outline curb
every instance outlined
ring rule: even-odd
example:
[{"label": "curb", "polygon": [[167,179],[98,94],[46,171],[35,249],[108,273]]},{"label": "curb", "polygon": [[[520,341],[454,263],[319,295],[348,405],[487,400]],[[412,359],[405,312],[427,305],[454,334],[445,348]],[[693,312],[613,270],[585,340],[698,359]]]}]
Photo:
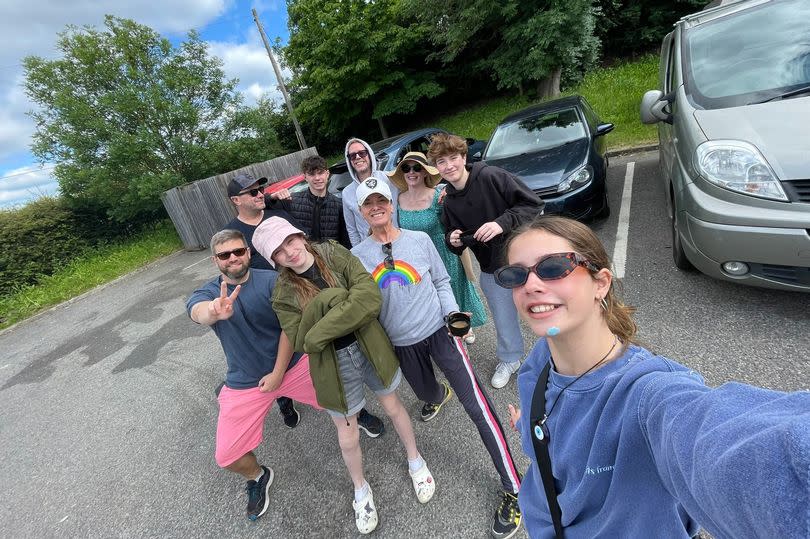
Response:
[{"label": "curb", "polygon": [[610,157],[619,156],[649,151],[658,150],[659,144],[655,143],[656,144],[639,145],[639,146],[620,148],[606,151],[606,156]]},{"label": "curb", "polygon": [[102,283],[74,297],[67,299],[62,302],[43,309],[28,317],[18,321],[12,325],[0,330],[0,337],[21,325],[32,321],[50,312],[66,306],[104,289],[135,274],[151,268],[167,260],[187,252],[182,248],[176,251],[158,259],[152,261],[144,265],[105,283]]}]

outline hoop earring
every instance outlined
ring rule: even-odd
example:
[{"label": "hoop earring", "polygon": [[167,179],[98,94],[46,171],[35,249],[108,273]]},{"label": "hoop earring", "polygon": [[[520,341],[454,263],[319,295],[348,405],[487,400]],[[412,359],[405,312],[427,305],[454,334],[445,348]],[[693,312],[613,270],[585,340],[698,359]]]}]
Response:
[{"label": "hoop earring", "polygon": [[608,308],[608,304],[605,298],[603,296],[600,300],[600,304],[603,310],[607,312]]}]

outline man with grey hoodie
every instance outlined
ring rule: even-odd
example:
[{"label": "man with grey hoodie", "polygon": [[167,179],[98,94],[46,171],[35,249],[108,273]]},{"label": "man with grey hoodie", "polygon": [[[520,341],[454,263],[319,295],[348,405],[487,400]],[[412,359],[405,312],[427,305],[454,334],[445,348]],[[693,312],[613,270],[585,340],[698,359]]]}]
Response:
[{"label": "man with grey hoodie", "polygon": [[344,188],[342,195],[342,201],[346,226],[351,245],[355,246],[362,242],[369,234],[369,226],[365,219],[362,215],[356,202],[356,189],[361,182],[372,176],[390,186],[394,202],[394,213],[392,218],[394,225],[398,227],[398,219],[396,211],[396,202],[399,192],[397,188],[390,182],[388,176],[382,171],[378,170],[376,158],[369,144],[359,138],[352,138],[347,142],[344,154],[348,170],[354,181]]}]

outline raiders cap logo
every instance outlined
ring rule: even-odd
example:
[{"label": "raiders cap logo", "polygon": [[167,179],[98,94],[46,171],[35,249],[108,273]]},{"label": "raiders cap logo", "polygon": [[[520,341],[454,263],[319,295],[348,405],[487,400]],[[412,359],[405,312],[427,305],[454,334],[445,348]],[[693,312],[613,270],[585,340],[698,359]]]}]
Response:
[{"label": "raiders cap logo", "polygon": [[365,181],[365,184],[368,188],[373,189],[375,188],[377,184],[377,180],[374,178],[370,178]]}]

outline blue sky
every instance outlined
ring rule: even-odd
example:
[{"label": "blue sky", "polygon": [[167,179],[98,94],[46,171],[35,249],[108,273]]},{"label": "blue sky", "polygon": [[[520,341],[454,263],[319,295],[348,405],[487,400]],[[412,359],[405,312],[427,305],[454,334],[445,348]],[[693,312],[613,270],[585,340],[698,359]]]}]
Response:
[{"label": "blue sky", "polygon": [[53,164],[39,165],[29,151],[34,125],[25,113],[34,107],[24,94],[22,60],[27,54],[50,58],[55,56],[56,34],[68,24],[102,26],[105,13],[128,18],[150,27],[176,42],[182,41],[189,29],[195,28],[210,45],[210,52],[223,60],[226,76],[239,79],[239,88],[248,104],[263,94],[278,96],[274,75],[251,14],[251,7],[256,9],[271,42],[278,36],[285,43],[288,36],[285,0],[127,0],[30,0],[23,2],[5,0],[0,8],[0,35],[4,35],[4,44],[0,51],[0,207],[19,205],[39,196],[56,192],[57,186],[50,174]]}]

